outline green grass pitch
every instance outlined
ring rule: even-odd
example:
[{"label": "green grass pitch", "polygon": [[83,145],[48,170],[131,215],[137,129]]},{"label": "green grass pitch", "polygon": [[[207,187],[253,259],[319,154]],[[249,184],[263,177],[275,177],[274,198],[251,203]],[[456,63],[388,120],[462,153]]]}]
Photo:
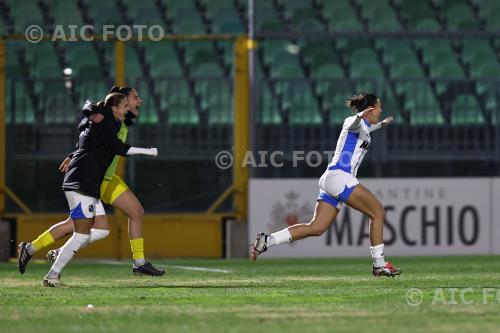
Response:
[{"label": "green grass pitch", "polygon": [[[132,276],[130,265],[79,261],[71,262],[64,272],[63,280],[70,288],[52,289],[42,287],[42,279],[48,268],[48,264],[29,263],[26,275],[19,275],[14,264],[0,263],[0,333],[17,332],[121,332],[147,333],[155,332],[365,332],[500,332],[500,256],[463,256],[459,257],[411,257],[391,258],[405,271],[398,279],[371,277],[370,258],[280,259],[259,259],[256,263],[245,260],[166,260],[153,262],[167,268],[167,275],[160,278]],[[229,272],[191,270],[192,267],[225,270]],[[408,300],[416,303],[421,295],[421,303],[416,306],[409,305]]]}]

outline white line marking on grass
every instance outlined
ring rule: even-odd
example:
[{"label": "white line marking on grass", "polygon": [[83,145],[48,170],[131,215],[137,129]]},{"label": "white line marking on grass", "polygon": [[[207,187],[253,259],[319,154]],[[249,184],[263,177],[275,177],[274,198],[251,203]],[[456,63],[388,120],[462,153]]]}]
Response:
[{"label": "white line marking on grass", "polygon": [[226,273],[232,273],[232,271],[230,270],[219,269],[205,268],[200,267],[182,266],[174,265],[170,265],[166,267],[168,267],[182,269],[186,270],[199,271],[211,272]]},{"label": "white line marking on grass", "polygon": [[[195,271],[214,272],[219,273],[230,273],[234,272],[232,270],[218,269],[209,268],[197,267],[190,266],[172,265],[167,265],[166,267],[178,269],[188,270]],[[107,260],[99,260],[98,263],[114,265],[130,265],[130,263],[117,261]]]}]

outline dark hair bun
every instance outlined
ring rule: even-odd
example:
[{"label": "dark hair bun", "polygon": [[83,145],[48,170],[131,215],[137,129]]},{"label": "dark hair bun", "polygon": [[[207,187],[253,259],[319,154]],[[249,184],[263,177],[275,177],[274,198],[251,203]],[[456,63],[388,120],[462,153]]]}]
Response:
[{"label": "dark hair bun", "polygon": [[353,95],[352,97],[347,99],[346,104],[346,106],[350,108],[354,113],[358,113],[368,108],[368,107],[372,107],[376,104],[379,99],[375,94],[369,93],[364,93],[364,92],[357,95]]}]

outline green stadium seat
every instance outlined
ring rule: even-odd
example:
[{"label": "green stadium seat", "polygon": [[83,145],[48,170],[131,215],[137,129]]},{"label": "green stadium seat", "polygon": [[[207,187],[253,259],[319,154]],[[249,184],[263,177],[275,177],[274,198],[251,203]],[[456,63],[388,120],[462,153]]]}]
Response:
[{"label": "green stadium seat", "polygon": [[26,1],[11,0],[7,1],[10,8],[10,13],[14,20],[14,28],[16,33],[20,33],[24,34],[26,28],[31,25],[34,24],[44,27],[42,14],[37,2],[32,0]]},{"label": "green stadium seat", "polygon": [[220,5],[216,5],[218,6],[208,8],[206,12],[207,17],[212,21],[212,25],[218,22],[223,22],[227,20],[235,20],[235,19],[239,20],[239,15],[235,8],[235,7],[230,4],[226,6]]},{"label": "green stadium seat", "polygon": [[[88,7],[89,13],[94,25],[95,31],[100,33],[103,29],[103,25],[113,25],[117,27],[122,24],[124,24],[118,8],[115,1],[89,0],[85,0]],[[110,31],[113,32],[114,28]]]},{"label": "green stadium seat", "polygon": [[262,79],[259,85],[260,89],[259,88],[258,105],[258,109],[257,113],[258,117],[257,122],[265,125],[269,125],[280,124],[282,121],[279,111],[278,101],[272,96],[271,90],[266,80]]},{"label": "green stadium seat", "polygon": [[458,6],[463,5],[467,3],[467,0],[434,0],[435,4],[443,11],[446,11],[456,6]]},{"label": "green stadium seat", "polygon": [[475,30],[480,28],[479,22],[475,19],[471,7],[466,5],[467,4],[462,3],[449,8],[448,8],[443,12],[447,23],[447,27],[449,31],[466,30]]},{"label": "green stadium seat", "polygon": [[151,77],[183,77],[183,72],[181,67],[177,60],[171,60],[167,62],[157,63],[150,65],[150,73]]},{"label": "green stadium seat", "polygon": [[484,118],[481,112],[480,104],[479,103],[475,96],[471,95],[463,94],[465,95],[458,95],[455,100],[452,106],[451,115],[451,121],[452,125],[469,125],[473,124],[475,125],[484,124]]},{"label": "green stadium seat", "polygon": [[394,11],[390,5],[385,1],[358,1],[360,6],[363,18],[367,20],[369,30],[374,31],[401,31],[401,26],[396,16]]},{"label": "green stadium seat", "polygon": [[183,41],[178,44],[183,48],[184,52],[184,59],[190,66],[194,59],[195,55],[200,52],[204,52],[207,54],[215,54],[213,45],[211,41]]},{"label": "green stadium seat", "polygon": [[257,24],[256,23],[257,31],[260,32],[282,32],[283,30],[283,25],[278,21],[271,21],[267,20],[269,21],[262,21]]},{"label": "green stadium seat", "polygon": [[191,73],[192,77],[223,77],[223,73],[220,67],[217,63],[206,62],[202,64],[201,64],[193,69]]},{"label": "green stadium seat", "polygon": [[287,0],[276,0],[277,3],[283,8],[285,15],[285,17],[289,18],[295,14],[298,10],[299,9],[307,9],[312,8],[312,1],[310,0],[295,0],[291,1]]},{"label": "green stadium seat", "polygon": [[315,66],[311,72],[311,76],[312,78],[323,79],[331,79],[329,78],[338,79],[343,78],[345,77],[344,73],[342,69],[338,64],[334,63],[326,63],[319,66]]},{"label": "green stadium seat", "polygon": [[195,125],[199,123],[199,117],[195,107],[194,101],[187,85],[186,81],[177,79],[167,80],[156,80],[156,90],[159,95],[162,111],[167,110],[168,122],[171,125]]},{"label": "green stadium seat", "polygon": [[436,20],[432,19],[421,19],[417,21],[416,21],[413,27],[414,31],[427,32],[438,32],[442,30],[440,25]]},{"label": "green stadium seat", "polygon": [[125,60],[126,58],[125,66],[125,70],[126,80],[129,86],[135,86],[135,83],[138,78],[143,76],[143,71],[140,65],[139,58],[138,60],[137,52],[129,46],[126,50]]},{"label": "green stadium seat", "polygon": [[338,64],[331,63],[329,64],[325,64],[318,67],[314,67],[311,73],[311,78],[316,79],[316,83],[315,92],[318,95],[323,95],[327,94],[330,88],[331,84],[330,79],[344,79],[345,77],[344,73],[342,69]]},{"label": "green stadium seat", "polygon": [[316,69],[324,65],[334,64],[338,64],[338,60],[335,54],[331,50],[327,51],[327,49],[325,50],[317,53],[312,56],[311,58],[305,59],[306,64],[309,66],[312,71],[312,72],[316,73]]},{"label": "green stadium seat", "polygon": [[[427,1],[401,0],[403,1],[395,1],[399,9],[401,17],[406,23],[409,29],[413,31],[416,27],[417,22],[424,20],[432,21],[436,22],[436,15],[433,9],[429,5]],[[419,27],[422,28],[423,26]]]},{"label": "green stadium seat", "polygon": [[188,7],[178,7],[173,17],[174,21],[173,29],[175,33],[180,34],[205,34],[206,30],[198,11],[194,8]]},{"label": "green stadium seat", "polygon": [[258,44],[259,49],[262,51],[263,55],[264,64],[269,65],[273,63],[276,55],[281,54],[286,51],[288,46],[290,45],[290,41],[278,40],[265,40]]},{"label": "green stadium seat", "polygon": [[232,100],[232,95],[230,94],[229,85],[226,81],[218,80],[213,82],[210,86],[211,89],[206,93],[204,101],[208,104],[204,107],[208,109],[208,119],[209,125],[228,125],[233,123]]},{"label": "green stadium seat", "polygon": [[[35,45],[27,45],[25,54],[27,59],[32,65],[35,72],[37,67],[49,65],[54,67],[58,66],[57,57],[56,51],[54,50],[53,43],[49,42],[41,42]],[[58,74],[62,73],[59,69]]]},{"label": "green stadium seat", "polygon": [[500,76],[500,65],[496,62],[489,62],[491,63],[475,64],[470,68],[471,77],[478,80],[476,83],[476,90],[479,95],[484,95],[489,88],[491,84],[490,80],[495,79],[493,80],[497,80]]},{"label": "green stadium seat", "polygon": [[188,8],[194,10],[192,11],[196,11],[196,9],[194,1],[192,0],[181,1],[177,0],[166,0],[162,2],[167,5],[167,12],[170,17],[174,17],[176,12],[179,8]]},{"label": "green stadium seat", "polygon": [[[133,20],[134,24],[139,25],[145,25],[149,26],[156,25],[160,25],[163,27],[164,23],[163,19],[160,14],[158,7],[156,7],[154,3],[150,3],[146,7],[142,2],[140,6],[136,5],[130,6],[128,8],[129,17]],[[148,30],[144,29],[142,34],[146,35]],[[135,30],[134,33],[138,33]]]},{"label": "green stadium seat", "polygon": [[145,50],[145,58],[146,62],[147,62],[153,66],[163,62],[168,62],[173,59],[177,59],[177,54],[174,48],[173,43],[169,42],[142,42],[140,45],[144,46]]},{"label": "green stadium seat", "polygon": [[291,13],[291,22],[292,26],[297,26],[304,22],[309,22],[311,21],[319,23],[321,25],[319,21],[319,17],[317,16],[316,12],[313,8],[309,7],[299,7],[301,8],[296,8],[294,12]]},{"label": "green stadium seat", "polygon": [[66,43],[64,46],[66,50],[67,58],[71,67],[77,71],[81,66],[88,65],[99,66],[99,63],[96,52],[93,47],[92,43],[87,43],[83,42],[81,43]]},{"label": "green stadium seat", "polygon": [[326,1],[324,4],[323,10],[322,12],[324,16],[329,22],[330,29],[334,31],[360,31],[364,30],[363,26],[357,18],[356,13],[353,7],[348,3],[333,1]]},{"label": "green stadium seat", "polygon": [[24,86],[23,81],[19,79],[13,80],[11,79],[6,82],[7,113],[6,120],[7,124],[33,124],[35,119],[34,114],[34,109],[32,103]]},{"label": "green stadium seat", "polygon": [[378,8],[382,7],[392,9],[390,5],[388,0],[375,0],[377,1],[369,0],[355,0],[355,2],[362,10],[364,12],[372,11]]},{"label": "green stadium seat", "polygon": [[410,114],[410,123],[413,125],[439,125],[445,123],[441,113],[439,105],[429,85],[425,79],[421,81],[403,82],[398,84],[397,89],[401,92],[404,97],[404,110]]},{"label": "green stadium seat", "polygon": [[468,64],[472,64],[488,62],[492,62],[496,61],[496,55],[491,46],[488,40],[484,39],[467,39],[462,42],[462,58],[464,62]]},{"label": "green stadium seat", "polygon": [[284,96],[284,100],[288,108],[288,116],[289,124],[294,125],[313,125],[322,124],[322,119],[318,109],[317,100],[311,92],[308,86],[301,85],[297,85]]},{"label": "green stadium seat", "polygon": [[[54,1],[50,1],[50,12],[56,24],[65,26],[72,25],[77,25],[80,27],[84,25],[84,23],[76,1],[52,0]],[[69,29],[67,32],[69,33]]]},{"label": "green stadium seat", "polygon": [[394,63],[391,68],[391,77],[396,78],[424,78],[425,74],[422,69],[420,65],[414,63],[410,63],[398,62],[399,63]]},{"label": "green stadium seat", "polygon": [[212,25],[214,34],[215,33],[230,34],[238,34],[245,33],[246,29],[246,28],[240,20],[236,18],[230,18],[232,19],[220,20],[218,19],[214,20]]},{"label": "green stadium seat", "polygon": [[384,53],[384,61],[392,67],[397,66],[404,64],[408,64],[419,65],[419,62],[414,51],[409,48],[396,48],[388,50]]}]

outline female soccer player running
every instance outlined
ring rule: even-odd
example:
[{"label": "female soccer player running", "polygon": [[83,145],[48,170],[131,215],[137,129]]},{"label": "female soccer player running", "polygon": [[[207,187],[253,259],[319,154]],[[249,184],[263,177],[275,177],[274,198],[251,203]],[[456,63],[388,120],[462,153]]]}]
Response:
[{"label": "female soccer player running", "polygon": [[389,117],[379,122],[382,109],[380,100],[375,94],[363,93],[347,100],[347,106],[351,108],[354,115],[345,119],[337,144],[334,156],[327,169],[321,177],[319,181],[320,192],[312,220],[306,224],[297,224],[271,234],[259,233],[253,245],[250,258],[255,261],[258,255],[264,252],[272,246],[295,241],[312,236],[320,236],[325,232],[336,217],[343,203],[370,217],[370,228],[369,233],[371,245],[370,250],[373,261],[373,267],[372,272],[374,276],[388,276],[393,277],[400,274],[401,270],[392,266],[391,262],[386,262],[384,258],[383,229],[385,212],[384,208],[378,199],[356,179],[357,171],[370,146],[371,141],[370,132],[386,126],[392,121],[394,117]]},{"label": "female soccer player running", "polygon": [[99,123],[92,123],[79,135],[78,149],[75,151],[64,178],[62,189],[64,190],[70,209],[70,216],[73,221],[73,234],[61,249],[57,258],[43,281],[45,287],[59,287],[64,285],[60,280],[60,274],[62,270],[78,250],[88,245],[91,238],[91,231],[97,211],[104,211],[100,198],[100,187],[107,169],[116,154],[122,156],[141,154],[157,156],[157,148],[148,149],[132,147],[119,140],[117,136],[121,124],[125,119],[125,115],[128,109],[127,97],[120,93],[112,93],[105,97],[105,102],[101,102],[97,105],[103,108],[102,112],[104,119]]},{"label": "female soccer player running", "polygon": [[[150,263],[145,261],[143,231],[143,222],[144,210],[140,202],[122,179],[116,173],[119,156],[115,157],[106,172],[100,190],[101,198],[103,202],[123,211],[128,217],[128,228],[133,260],[132,272],[137,275],[143,275],[160,276],[165,274],[165,270],[156,268]],[[23,274],[30,259],[34,253],[48,246],[58,240],[73,232],[73,222],[70,216],[68,219],[52,226],[30,243],[22,242],[19,246],[19,254],[18,265],[19,271]],[[139,111],[142,101],[134,88],[113,86],[109,93],[117,92],[125,94],[128,99],[129,109],[117,135],[121,141],[126,142],[129,126],[133,125],[133,119],[139,115]],[[95,217],[91,235],[90,244],[109,235],[109,225],[104,211],[98,211]],[[84,108],[84,115],[94,123],[98,123],[102,120],[103,116],[93,104],[87,103]],[[47,258],[52,264],[57,257],[60,249],[48,251]],[[63,162],[60,167],[61,172],[66,172],[72,158],[68,156]],[[84,119],[83,129],[89,124]]]}]

